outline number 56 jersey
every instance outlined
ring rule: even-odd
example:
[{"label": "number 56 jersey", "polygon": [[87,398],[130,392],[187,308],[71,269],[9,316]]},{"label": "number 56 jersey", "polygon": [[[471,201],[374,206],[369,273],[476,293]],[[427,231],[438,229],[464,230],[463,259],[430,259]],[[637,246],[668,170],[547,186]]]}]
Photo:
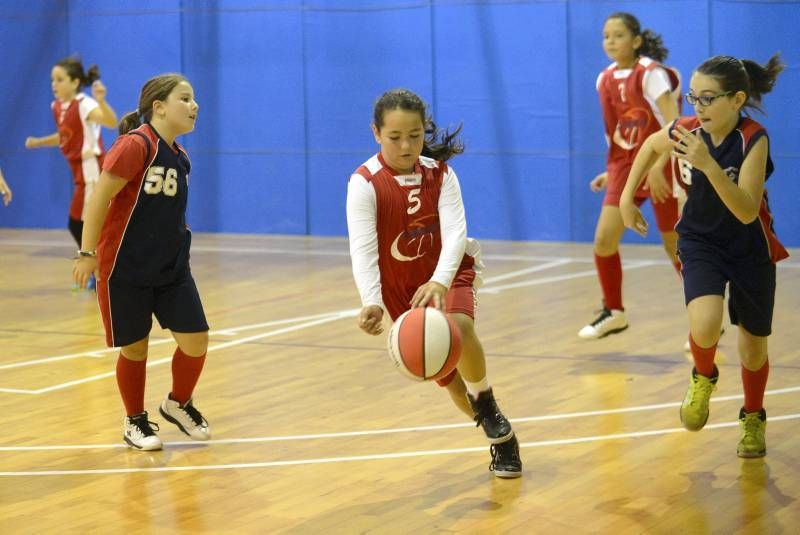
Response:
[{"label": "number 56 jersey", "polygon": [[101,279],[106,281],[112,276],[136,285],[147,286],[159,286],[170,283],[188,272],[189,252],[191,236],[185,221],[190,163],[187,153],[179,144],[168,145],[148,123],[124,135],[120,136],[109,151],[103,165],[103,170],[128,182],[111,201],[98,244],[98,262]]}]

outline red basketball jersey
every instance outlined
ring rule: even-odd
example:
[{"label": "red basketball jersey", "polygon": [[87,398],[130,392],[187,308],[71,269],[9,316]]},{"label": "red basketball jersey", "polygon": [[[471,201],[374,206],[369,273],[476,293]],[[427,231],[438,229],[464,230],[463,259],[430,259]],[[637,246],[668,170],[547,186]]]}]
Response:
[{"label": "red basketball jersey", "polygon": [[[680,76],[676,69],[662,65],[648,57],[641,57],[631,69],[619,69],[616,63],[612,64],[599,75],[597,85],[604,119],[605,131],[609,145],[607,165],[610,174],[621,169],[629,169],[639,149],[647,137],[660,129],[664,120],[654,101],[648,100],[646,90],[648,79],[658,67],[663,69],[669,79],[670,89],[681,109]],[[639,191],[647,185],[644,181]]]},{"label": "red basketball jersey", "polygon": [[101,156],[104,151],[100,130],[100,126],[88,120],[88,114],[98,106],[97,101],[80,92],[74,99],[67,103],[57,100],[52,103],[51,107],[60,137],[60,148],[66,159],[72,161],[80,161],[84,152],[90,149],[95,156]]},{"label": "red basketball jersey", "polygon": [[[382,299],[393,319],[409,308],[409,301],[418,287],[428,282],[436,269],[442,247],[438,207],[442,183],[449,169],[446,163],[420,157],[412,174],[403,176],[391,169],[384,161],[378,153],[355,171],[371,184],[375,190],[377,211],[376,227],[378,243],[378,254]],[[459,267],[459,273],[474,266],[474,258],[466,253]]]}]

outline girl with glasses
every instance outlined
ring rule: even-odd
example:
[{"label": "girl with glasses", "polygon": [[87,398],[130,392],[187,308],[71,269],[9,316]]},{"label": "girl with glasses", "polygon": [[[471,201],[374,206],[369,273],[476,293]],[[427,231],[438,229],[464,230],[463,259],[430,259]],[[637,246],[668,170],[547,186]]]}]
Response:
[{"label": "girl with glasses", "polygon": [[679,182],[688,193],[682,217],[676,228],[690,328],[689,339],[694,364],[687,393],[680,410],[681,421],[689,431],[699,431],[709,417],[709,400],[720,375],[714,361],[722,321],[725,286],[729,287],[728,311],[731,323],[738,326],[738,346],[745,403],[739,412],[741,436],[737,449],[739,457],[760,457],[766,454],[766,413],[763,407],[763,398],[769,373],[768,340],[771,330],[776,284],[775,263],[789,255],[774,233],[765,184],[773,170],[766,129],[743,113],[749,108],[760,110],[762,96],[772,90],[778,75],[784,67],[776,53],[764,66],[753,61],[718,55],[702,63],[693,74],[686,100],[694,105],[695,115],[672,122],[648,138],[637,156],[622,195],[620,207],[625,226],[645,236],[648,227],[635,203],[635,192],[646,170],[662,154],[672,154],[677,160],[680,170]]},{"label": "girl with glasses", "polygon": [[[603,306],[599,316],[579,331],[579,338],[596,339],[625,330],[628,326],[622,299],[622,264],[618,249],[624,230],[619,208],[619,199],[633,161],[644,140],[664,124],[678,118],[680,101],[680,75],[675,69],[661,65],[667,54],[660,37],[649,30],[642,31],[639,21],[632,14],[621,12],[608,16],[603,29],[603,48],[613,63],[598,76],[597,85],[604,119],[606,138],[609,146],[606,171],[590,182],[591,191],[606,190],[594,237],[594,259],[603,296]],[[674,226],[678,218],[678,204],[673,192],[671,171],[666,154],[650,169],[646,183],[635,193],[637,206],[650,197],[667,256],[676,268],[680,269],[675,252],[677,237]]]}]

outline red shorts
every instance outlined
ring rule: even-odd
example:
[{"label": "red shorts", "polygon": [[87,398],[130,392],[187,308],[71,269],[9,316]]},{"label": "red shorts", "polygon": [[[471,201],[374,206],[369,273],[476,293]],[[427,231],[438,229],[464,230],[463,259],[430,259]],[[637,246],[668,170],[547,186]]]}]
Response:
[{"label": "red shorts", "polygon": [[[673,231],[678,221],[679,217],[678,200],[674,197],[670,196],[664,201],[659,203],[653,202],[652,206],[658,229],[661,233]],[[609,168],[605,196],[603,202],[603,206],[619,206],[620,198],[623,190],[630,170],[630,166],[624,166],[617,169]],[[637,206],[641,206],[645,201],[649,199],[649,191],[641,187],[636,193],[635,201]],[[670,172],[667,176],[671,176],[671,169],[669,172],[665,167],[665,173]]]}]

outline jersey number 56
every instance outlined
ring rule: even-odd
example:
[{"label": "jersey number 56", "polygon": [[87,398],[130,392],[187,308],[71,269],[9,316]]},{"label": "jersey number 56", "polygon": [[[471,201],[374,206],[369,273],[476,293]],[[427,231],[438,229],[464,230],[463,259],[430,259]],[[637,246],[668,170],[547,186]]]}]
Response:
[{"label": "jersey number 56", "polygon": [[148,171],[143,188],[146,194],[155,195],[163,192],[167,196],[175,196],[178,188],[177,173],[176,169],[172,168],[166,169],[162,166],[151,166]]}]

